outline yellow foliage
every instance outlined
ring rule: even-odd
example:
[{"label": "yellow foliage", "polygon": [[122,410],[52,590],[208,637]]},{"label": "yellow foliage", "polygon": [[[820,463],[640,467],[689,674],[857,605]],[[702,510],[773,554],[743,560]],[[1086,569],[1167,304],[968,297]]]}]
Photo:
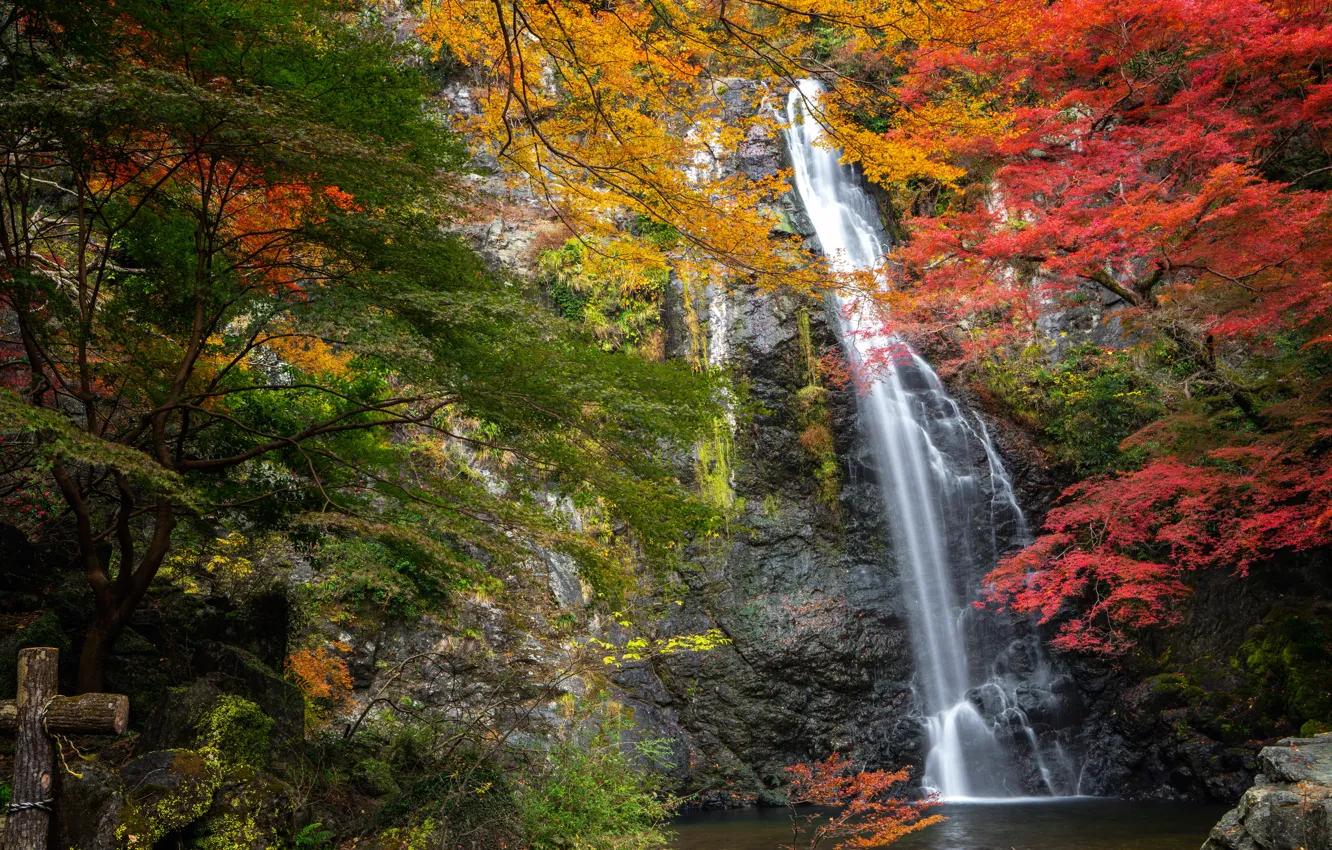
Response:
[{"label": "yellow foliage", "polygon": [[297,332],[277,326],[263,344],[283,361],[307,373],[334,375],[340,376],[346,374],[350,355],[335,352],[332,346],[314,334]]},{"label": "yellow foliage", "polygon": [[212,585],[234,595],[244,596],[257,579],[256,568],[250,556],[272,542],[265,538],[254,540],[239,532],[232,531],[224,537],[210,539],[202,544],[184,543],[177,546],[167,555],[159,574],[190,595],[205,592],[201,582]]},{"label": "yellow foliage", "polygon": [[[753,134],[774,136],[792,81],[807,76],[837,77],[820,108],[831,140],[875,182],[894,183],[925,178],[948,184],[963,173],[949,158],[949,140],[1002,135],[1007,129],[990,105],[992,83],[957,71],[924,102],[898,97],[916,72],[934,79],[942,73],[930,63],[931,50],[1012,38],[1034,18],[1020,3],[997,16],[988,0],[947,0],[924,4],[908,0],[627,0],[511,0],[426,0],[418,32],[428,44],[469,66],[480,110],[459,127],[537,192],[576,234],[614,238],[623,211],[675,227],[682,237],[671,262],[705,268],[724,279],[809,290],[828,285],[826,270],[796,253],[797,238],[773,238],[777,213],[771,201],[786,189],[786,174],[756,179],[715,165]],[[831,44],[844,55],[872,57],[901,80],[888,86],[887,74],[841,75],[823,54]],[[603,271],[623,266],[655,267],[659,259],[619,241],[600,242]],[[741,93],[753,101],[745,108],[723,111],[735,77],[761,82]],[[859,120],[868,114],[887,121],[887,132],[872,132]]]},{"label": "yellow foliage", "polygon": [[708,652],[730,644],[731,640],[715,627],[702,633],[679,635],[665,639],[631,638],[621,648],[612,643],[596,638],[588,638],[582,645],[611,652],[602,658],[603,664],[618,667],[626,662],[643,660],[647,658],[686,652]]}]

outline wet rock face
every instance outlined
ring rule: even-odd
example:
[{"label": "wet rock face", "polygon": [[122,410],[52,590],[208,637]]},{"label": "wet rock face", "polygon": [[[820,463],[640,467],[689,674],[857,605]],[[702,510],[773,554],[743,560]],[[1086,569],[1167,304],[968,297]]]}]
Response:
[{"label": "wet rock face", "polygon": [[782,782],[785,765],[824,757],[837,748],[870,767],[921,764],[922,729],[910,689],[913,666],[901,580],[891,564],[879,491],[867,474],[869,450],[856,426],[855,399],[850,389],[829,392],[829,416],[836,452],[843,462],[841,489],[834,505],[820,498],[807,453],[801,445],[797,394],[809,373],[797,331],[797,313],[803,309],[818,353],[837,346],[820,304],[752,292],[740,292],[729,311],[699,311],[728,322],[726,329],[704,328],[711,338],[724,334],[731,365],[748,390],[747,407],[756,412],[736,430],[732,484],[739,509],[724,537],[694,547],[692,570],[683,577],[692,591],[677,619],[665,625],[672,631],[700,630],[715,622],[733,639],[732,646],[701,656],[667,656],[656,667],[678,724],[689,732],[694,751],[691,782],[761,796]]},{"label": "wet rock face", "polygon": [[1332,733],[1311,738],[1289,738],[1262,750],[1258,758],[1260,772],[1253,787],[1245,791],[1238,806],[1226,814],[1211,833],[1202,850],[1329,850],[1332,846]]}]

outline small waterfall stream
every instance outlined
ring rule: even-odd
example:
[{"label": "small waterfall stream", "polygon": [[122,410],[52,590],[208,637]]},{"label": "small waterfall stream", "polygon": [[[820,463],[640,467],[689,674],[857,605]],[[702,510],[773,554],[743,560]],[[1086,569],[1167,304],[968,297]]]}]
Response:
[{"label": "small waterfall stream", "polygon": [[[925,782],[946,799],[1013,797],[1029,792],[1018,777],[1011,749],[1015,740],[1029,750],[1050,795],[1076,791],[1047,765],[1036,735],[1016,696],[1021,683],[1002,674],[1000,661],[989,671],[978,671],[969,659],[965,621],[968,611],[954,579],[971,580],[975,565],[992,566],[1003,543],[1023,541],[1028,533],[1013,488],[983,423],[950,396],[929,364],[901,340],[883,335],[870,307],[838,297],[837,304],[844,347],[855,367],[888,353],[889,368],[877,370],[869,390],[860,395],[860,416],[871,437],[897,564],[908,575],[913,595],[911,630],[928,736]],[[839,151],[817,144],[824,131],[813,111],[823,87],[807,79],[788,97],[786,139],[793,166],[795,187],[827,257],[840,270],[871,270],[882,263],[888,244],[876,207],[854,169],[839,164]]]}]

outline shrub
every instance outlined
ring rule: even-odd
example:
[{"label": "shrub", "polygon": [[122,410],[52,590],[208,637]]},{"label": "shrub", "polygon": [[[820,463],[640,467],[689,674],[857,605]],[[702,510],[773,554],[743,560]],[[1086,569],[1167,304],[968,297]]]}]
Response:
[{"label": "shrub", "polygon": [[1135,370],[1126,353],[1104,351],[1091,344],[1071,349],[1061,361],[1049,366],[1034,349],[1016,358],[987,363],[985,382],[988,389],[1011,410],[1015,417],[1043,431],[1059,460],[1073,467],[1081,477],[1123,467],[1132,461],[1119,446],[1123,440],[1162,413],[1158,390],[1143,374]]},{"label": "shrub", "polygon": [[544,750],[518,792],[517,799],[524,827],[533,849],[575,848],[579,850],[647,850],[666,846],[667,840],[662,825],[675,808],[675,801],[660,795],[659,781],[648,769],[652,763],[667,761],[665,742],[651,740],[627,741],[623,708],[608,700],[590,704],[569,699],[564,706],[567,729]]}]

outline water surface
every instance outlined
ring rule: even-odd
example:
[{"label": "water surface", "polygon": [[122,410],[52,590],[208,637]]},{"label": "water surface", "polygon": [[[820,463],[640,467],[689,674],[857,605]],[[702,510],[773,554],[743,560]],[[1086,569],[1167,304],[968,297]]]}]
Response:
[{"label": "water surface", "polygon": [[[1007,802],[988,804],[945,804],[938,810],[949,819],[892,845],[895,850],[1197,850],[1227,807],[1197,804],[1136,803],[1096,798],[1063,798],[1033,802]],[[676,833],[674,850],[776,850],[790,841],[789,819],[783,809],[766,809],[684,815],[673,824]]]}]

